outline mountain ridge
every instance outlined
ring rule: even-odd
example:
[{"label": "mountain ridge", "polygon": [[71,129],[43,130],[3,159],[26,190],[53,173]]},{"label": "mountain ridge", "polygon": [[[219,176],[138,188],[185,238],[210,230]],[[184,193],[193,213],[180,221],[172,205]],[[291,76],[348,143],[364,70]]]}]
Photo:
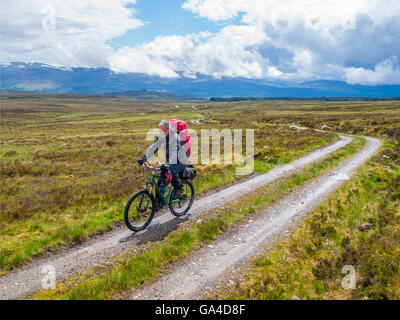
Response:
[{"label": "mountain ridge", "polygon": [[297,84],[289,84],[282,81],[273,82],[266,79],[227,78],[216,79],[201,74],[196,78],[164,78],[137,73],[118,73],[106,68],[60,67],[39,63],[4,62],[0,63],[1,81],[0,90],[31,91],[49,93],[112,94],[128,92],[163,92],[167,95],[207,99],[211,97],[245,97],[266,98],[289,97],[309,98],[316,97],[354,97],[377,98],[388,98],[400,96],[400,85],[379,85],[375,86],[353,85],[342,81],[332,80],[322,80],[309,81]]}]

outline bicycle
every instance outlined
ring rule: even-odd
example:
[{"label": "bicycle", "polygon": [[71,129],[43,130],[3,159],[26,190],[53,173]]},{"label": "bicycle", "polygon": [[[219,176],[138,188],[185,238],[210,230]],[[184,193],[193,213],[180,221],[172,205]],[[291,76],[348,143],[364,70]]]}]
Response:
[{"label": "bicycle", "polygon": [[159,182],[162,176],[158,173],[161,171],[161,167],[154,167],[145,162],[142,167],[152,170],[152,174],[150,180],[146,180],[144,189],[137,191],[128,201],[125,207],[124,214],[125,225],[132,231],[137,232],[146,228],[150,223],[154,217],[156,211],[162,209],[164,205],[168,205],[171,213],[178,217],[185,215],[190,209],[194,200],[194,187],[190,180],[183,177],[181,179],[183,186],[183,190],[180,196],[176,200],[172,200],[171,197],[174,189],[171,183],[168,186],[166,191],[163,195],[159,187]]}]

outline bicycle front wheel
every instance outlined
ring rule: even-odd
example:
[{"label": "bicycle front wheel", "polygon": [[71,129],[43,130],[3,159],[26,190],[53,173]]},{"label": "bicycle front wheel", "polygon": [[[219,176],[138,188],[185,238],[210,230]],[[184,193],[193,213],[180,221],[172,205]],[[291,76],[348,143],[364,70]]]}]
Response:
[{"label": "bicycle front wheel", "polygon": [[152,194],[147,190],[140,190],[133,195],[128,201],[125,208],[124,214],[124,218],[126,226],[131,230],[135,232],[145,229],[150,223],[154,216],[155,212],[155,200]]}]

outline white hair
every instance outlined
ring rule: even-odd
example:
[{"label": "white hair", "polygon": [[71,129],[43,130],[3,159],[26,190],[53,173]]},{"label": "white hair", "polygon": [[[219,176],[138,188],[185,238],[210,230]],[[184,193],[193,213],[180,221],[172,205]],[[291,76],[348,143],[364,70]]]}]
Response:
[{"label": "white hair", "polygon": [[159,126],[159,127],[163,126],[167,129],[169,129],[169,123],[168,121],[163,119],[163,120],[160,121]]}]

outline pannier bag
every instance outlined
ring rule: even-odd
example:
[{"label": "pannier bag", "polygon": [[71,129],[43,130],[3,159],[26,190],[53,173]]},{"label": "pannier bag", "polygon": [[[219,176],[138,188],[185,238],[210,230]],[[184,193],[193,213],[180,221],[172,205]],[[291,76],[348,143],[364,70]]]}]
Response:
[{"label": "pannier bag", "polygon": [[196,168],[190,167],[186,167],[182,175],[184,179],[189,179],[191,180],[195,178],[197,174],[196,170],[194,169]]}]

